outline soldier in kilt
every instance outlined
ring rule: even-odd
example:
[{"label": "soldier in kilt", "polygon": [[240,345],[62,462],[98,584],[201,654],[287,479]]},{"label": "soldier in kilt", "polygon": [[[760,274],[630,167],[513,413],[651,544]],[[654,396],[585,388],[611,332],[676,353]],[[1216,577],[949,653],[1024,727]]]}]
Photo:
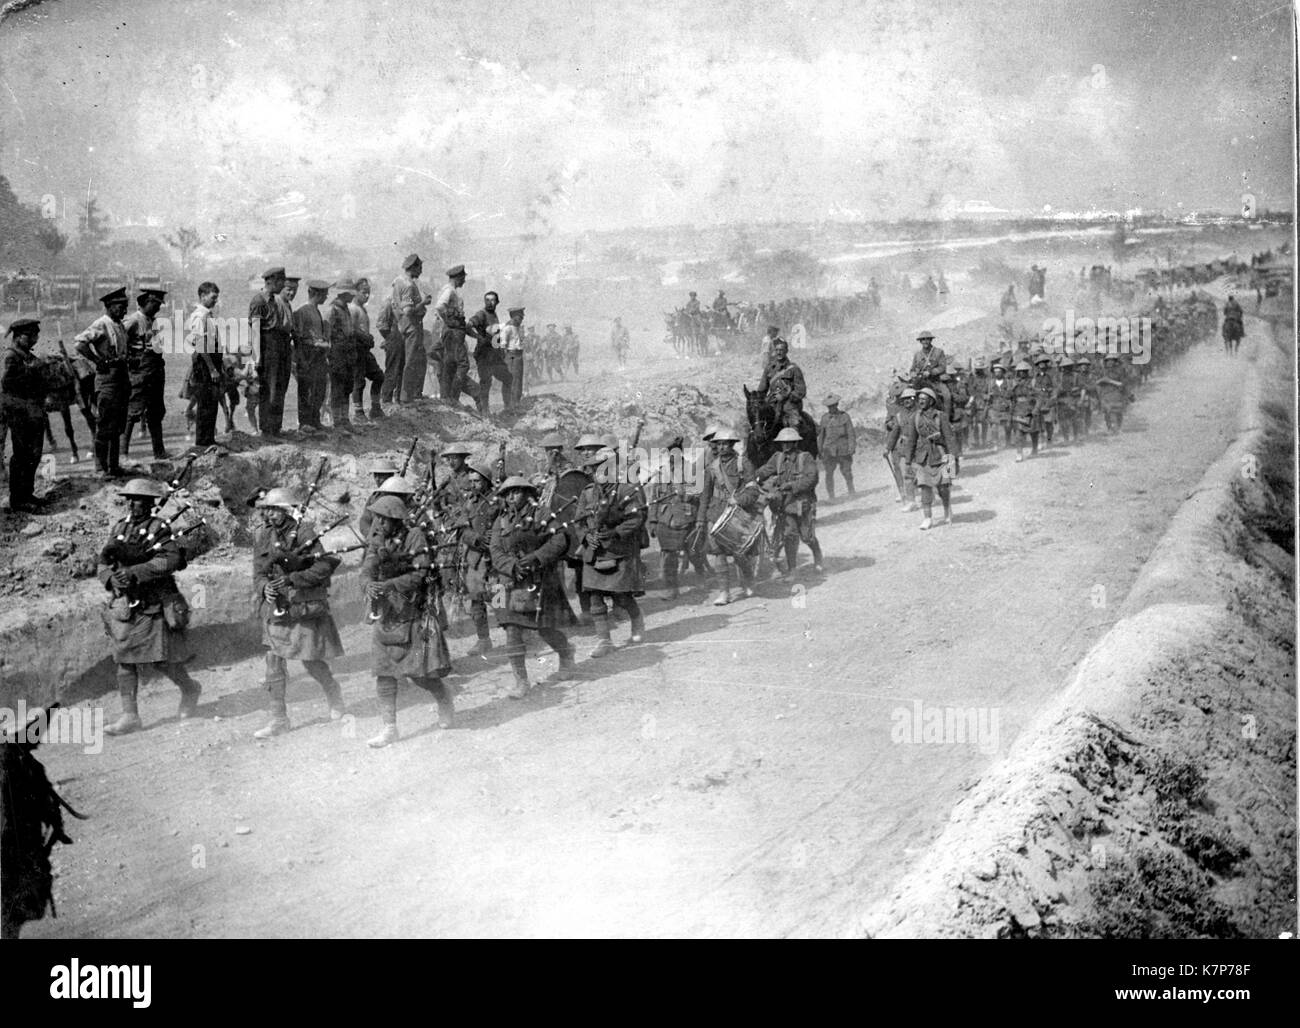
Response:
[{"label": "soldier in kilt", "polygon": [[1082,423],[1080,405],[1087,402],[1086,396],[1081,397],[1083,390],[1082,384],[1075,371],[1075,361],[1067,355],[1060,363],[1060,376],[1058,383],[1057,416],[1062,443],[1081,439]]},{"label": "soldier in kilt", "polygon": [[916,412],[903,428],[902,449],[903,460],[914,468],[921,497],[923,520],[919,528],[929,530],[932,526],[932,504],[934,491],[938,492],[943,508],[944,524],[951,524],[951,485],[954,475],[954,451],[956,445],[950,420],[938,405],[938,395],[928,387],[918,392]]},{"label": "soldier in kilt", "polygon": [[1037,454],[1040,422],[1038,410],[1039,396],[1030,379],[1030,364],[1020,360],[1015,367],[1016,378],[1010,389],[1012,431],[1015,437],[1017,453],[1016,462],[1024,461],[1025,442],[1031,443],[1031,457]]},{"label": "soldier in kilt", "polygon": [[[733,502],[752,515],[758,511],[759,495],[757,487],[751,485],[742,488],[742,474],[739,457],[734,445],[740,438],[731,428],[720,427],[715,429],[711,441],[713,456],[706,469],[703,487],[696,517],[696,545],[707,553],[721,555],[723,560],[723,586],[713,601],[714,605],[726,605],[737,599],[754,596],[754,553],[737,556],[724,554],[708,530]],[[732,589],[739,570],[740,589]]]},{"label": "soldier in kilt", "polygon": [[798,449],[801,439],[797,429],[783,428],[774,439],[779,448],[756,473],[758,483],[769,483],[766,489],[774,519],[775,542],[783,543],[785,564],[780,576],[787,581],[796,568],[799,541],[805,542],[813,554],[815,571],[823,571],[822,552],[815,534],[817,469],[816,459],[809,453]]},{"label": "soldier in kilt", "polygon": [[643,539],[647,517],[645,494],[639,485],[620,480],[617,458],[613,448],[607,447],[589,455],[584,462],[594,478],[578,499],[575,527],[582,538],[582,586],[590,595],[592,616],[598,641],[591,653],[592,658],[603,656],[613,651],[609,623],[617,606],[627,614],[631,623],[630,644],[641,643],[644,632],[644,617],[635,598],[645,593],[645,576],[640,551],[648,542],[648,535]]},{"label": "soldier in kilt", "polygon": [[1045,436],[1043,443],[1044,449],[1051,444],[1058,416],[1059,387],[1052,370],[1052,362],[1049,356],[1044,353],[1035,357],[1036,374],[1031,380],[1038,398],[1039,422],[1041,429]]},{"label": "soldier in kilt", "polygon": [[430,542],[421,528],[407,526],[408,507],[395,495],[383,495],[372,502],[367,509],[372,514],[374,527],[368,541],[361,568],[373,622],[372,661],[382,722],[381,732],[367,741],[371,748],[381,748],[398,740],[397,699],[400,678],[404,677],[436,698],[439,727],[451,728],[455,717],[451,689],[442,679],[452,670],[445,634],[446,624],[437,572],[432,563]]},{"label": "soldier in kilt", "polygon": [[345,652],[329,607],[329,583],[342,558],[326,553],[315,530],[308,522],[294,520],[299,501],[288,488],[273,488],[257,504],[265,520],[255,533],[253,551],[254,605],[263,626],[262,641],[267,648],[265,684],[271,695],[271,721],[253,735],[261,740],[287,732],[290,727],[286,704],[287,660],[298,660],[322,687],[329,705],[331,720],[339,720],[346,714],[341,690],[327,662]]},{"label": "soldier in kilt", "polygon": [[559,656],[559,678],[568,678],[574,667],[574,650],[563,629],[576,621],[563,589],[560,561],[568,549],[568,532],[547,530],[533,515],[537,489],[521,476],[511,476],[497,488],[504,505],[492,525],[489,542],[489,553],[496,592],[493,603],[499,625],[506,630],[507,652],[514,674],[514,683],[508,694],[511,699],[523,698],[529,688],[524,630],[534,630]]},{"label": "soldier in kilt", "polygon": [[698,490],[688,488],[685,473],[686,459],[682,451],[683,438],[677,437],[670,441],[667,454],[658,466],[648,470],[644,478],[649,485],[649,508],[647,525],[649,536],[657,540],[662,556],[662,571],[668,599],[676,599],[680,596],[679,569],[683,554],[699,575],[704,581],[713,576],[706,557],[701,548],[688,546],[688,537],[693,534],[700,498]]},{"label": "soldier in kilt", "polygon": [[185,720],[195,714],[201,687],[184,667],[191,654],[185,635],[191,610],[178,588],[173,574],[184,567],[184,555],[168,524],[153,514],[157,503],[167,495],[161,484],[144,478],[129,481],[118,493],[128,502],[129,514],[115,525],[99,559],[98,578],[114,597],[104,612],[105,631],[111,639],[122,712],[118,720],[104,729],[107,734],[117,736],[141,729],[137,698],[141,667],[152,665],[160,669],[182,691],[178,717]]},{"label": "soldier in kilt", "polygon": [[492,648],[487,610],[489,591],[491,527],[499,511],[499,498],[493,495],[493,471],[487,464],[469,464],[472,473],[466,480],[466,494],[451,516],[452,524],[458,529],[457,562],[461,577],[461,584],[469,601],[471,618],[475,627],[476,642],[469,652],[472,657],[486,655]]}]

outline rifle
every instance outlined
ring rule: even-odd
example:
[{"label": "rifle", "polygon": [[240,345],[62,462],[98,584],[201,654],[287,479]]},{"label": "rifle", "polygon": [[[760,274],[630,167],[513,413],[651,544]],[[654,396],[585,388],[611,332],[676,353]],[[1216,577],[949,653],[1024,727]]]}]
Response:
[{"label": "rifle", "polygon": [[94,415],[91,411],[88,404],[83,397],[79,385],[79,377],[63,342],[61,337],[57,344],[65,367],[72,378],[74,389],[74,396],[77,404],[88,424],[94,421]]},{"label": "rifle", "polygon": [[499,442],[498,452],[497,469],[497,485],[505,480],[505,465],[506,449],[507,445],[505,441]]},{"label": "rifle", "polygon": [[414,437],[413,440],[399,471],[399,475],[405,476],[415,452],[418,441],[418,437]]}]

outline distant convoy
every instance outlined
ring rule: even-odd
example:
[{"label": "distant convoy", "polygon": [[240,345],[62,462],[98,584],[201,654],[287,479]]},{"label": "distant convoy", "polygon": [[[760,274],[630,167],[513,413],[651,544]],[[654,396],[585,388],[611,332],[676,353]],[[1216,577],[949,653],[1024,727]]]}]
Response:
[{"label": "distant convoy", "polygon": [[21,269],[0,280],[0,311],[6,316],[64,316],[76,318],[83,309],[98,311],[99,305],[94,299],[120,287],[132,294],[148,289],[170,290],[171,283],[158,273],[116,274],[67,273],[41,276]]}]

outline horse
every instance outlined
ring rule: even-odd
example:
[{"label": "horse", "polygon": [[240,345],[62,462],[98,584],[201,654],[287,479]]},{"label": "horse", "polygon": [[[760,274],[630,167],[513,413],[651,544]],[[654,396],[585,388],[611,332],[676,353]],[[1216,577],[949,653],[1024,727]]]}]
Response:
[{"label": "horse", "polygon": [[1244,336],[1244,327],[1243,320],[1239,317],[1224,317],[1222,325],[1222,335],[1224,342],[1225,352],[1229,355],[1236,355],[1241,340]]},{"label": "horse", "polygon": [[[759,391],[750,391],[746,385],[744,391],[749,432],[746,441],[746,456],[752,468],[757,469],[765,463],[778,448],[772,441],[781,428],[779,407],[770,403]],[[803,410],[800,417],[799,433],[801,438],[797,449],[810,453],[815,459],[819,452],[817,443],[818,429],[816,423],[807,411]]]}]

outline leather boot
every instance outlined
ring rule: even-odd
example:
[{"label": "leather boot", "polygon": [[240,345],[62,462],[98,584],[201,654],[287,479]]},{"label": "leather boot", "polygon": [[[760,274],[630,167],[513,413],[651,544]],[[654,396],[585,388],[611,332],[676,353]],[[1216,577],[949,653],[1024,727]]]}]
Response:
[{"label": "leather boot", "polygon": [[124,735],[142,729],[142,723],[138,715],[137,693],[138,687],[138,677],[133,667],[129,674],[118,671],[118,688],[122,711],[117,721],[103,729],[110,736]]},{"label": "leather boot", "polygon": [[568,650],[564,651],[559,654],[559,666],[555,676],[557,681],[567,681],[572,679],[576,673],[575,651],[571,645]]},{"label": "leather boot", "polygon": [[492,650],[493,646],[490,636],[487,632],[482,632],[478,637],[476,642],[472,648],[468,651],[468,656],[484,656]]},{"label": "leather boot", "polygon": [[267,739],[288,732],[290,727],[286,703],[286,681],[283,677],[278,679],[269,679],[266,684],[271,696],[271,719],[268,724],[254,733],[254,739]]},{"label": "leather boot", "polygon": [[521,699],[526,696],[529,686],[527,672],[523,657],[511,658],[513,673],[513,684],[507,691],[507,696],[512,699]]}]

